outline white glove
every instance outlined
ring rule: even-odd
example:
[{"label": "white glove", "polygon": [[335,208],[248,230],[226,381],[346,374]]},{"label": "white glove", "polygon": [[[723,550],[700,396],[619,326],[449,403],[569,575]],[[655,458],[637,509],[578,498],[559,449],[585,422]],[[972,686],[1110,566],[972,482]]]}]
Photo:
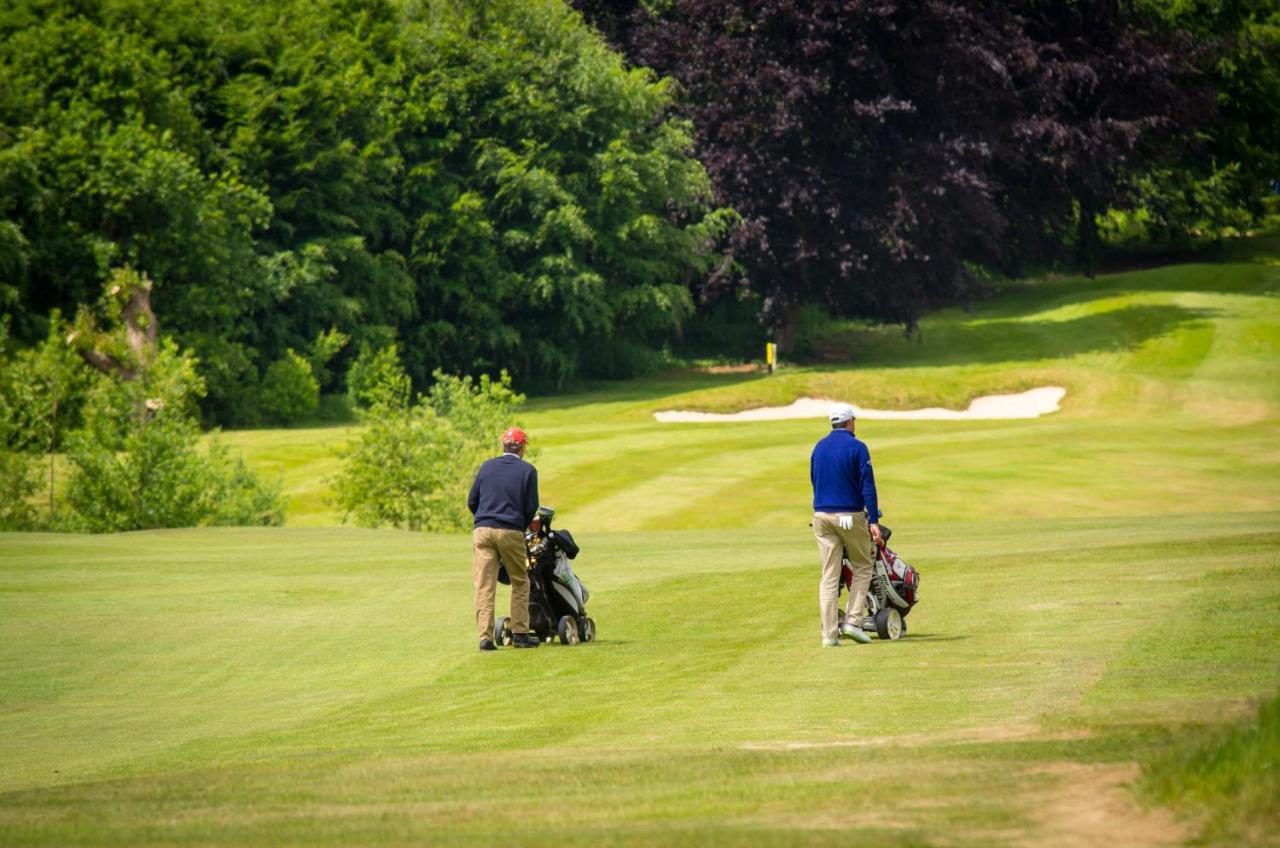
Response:
[{"label": "white glove", "polygon": [[838,526],[844,530],[850,530],[853,526],[853,515],[840,515],[838,519]]}]

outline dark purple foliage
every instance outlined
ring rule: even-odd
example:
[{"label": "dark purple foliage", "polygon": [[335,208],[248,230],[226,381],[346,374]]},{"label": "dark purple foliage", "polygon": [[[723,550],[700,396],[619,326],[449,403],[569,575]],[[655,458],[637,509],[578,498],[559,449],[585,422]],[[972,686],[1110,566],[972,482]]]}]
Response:
[{"label": "dark purple foliage", "polygon": [[1090,247],[1092,213],[1123,200],[1123,174],[1159,151],[1155,141],[1183,127],[1185,70],[1174,47],[1141,34],[1115,1],[1052,2],[948,0],[677,0],[658,18],[636,12],[619,24],[629,4],[594,1],[587,15],[607,13],[612,35],[634,60],[680,80],[697,129],[699,152],[723,201],[745,218],[734,245],[749,287],[765,297],[767,321],[784,329],[798,304],[819,302],[840,313],[911,323],[926,309],[965,299],[977,291],[968,263],[1009,266],[1078,238]]}]

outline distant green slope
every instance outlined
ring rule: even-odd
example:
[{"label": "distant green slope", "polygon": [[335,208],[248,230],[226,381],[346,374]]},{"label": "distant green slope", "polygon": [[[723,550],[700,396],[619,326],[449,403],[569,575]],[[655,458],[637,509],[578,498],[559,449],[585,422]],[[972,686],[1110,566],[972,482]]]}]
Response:
[{"label": "distant green slope", "polygon": [[[1272,238],[1239,245],[1221,260],[1084,278],[1057,278],[1011,284],[971,312],[952,310],[928,317],[911,340],[894,328],[834,327],[823,344],[846,352],[847,364],[785,368],[776,376],[687,373],[599,387],[583,394],[535,399],[523,419],[539,448],[543,498],[585,529],[795,527],[807,521],[807,457],[810,446],[825,430],[823,420],[732,424],[657,424],[650,413],[669,408],[727,411],[788,403],[800,396],[841,398],[872,408],[913,408],[937,404],[961,409],[975,396],[1056,384],[1068,389],[1062,411],[1038,420],[994,422],[861,422],[859,432],[873,447],[887,522],[970,521],[1006,517],[1096,516],[1165,513],[1197,515],[1276,508],[1280,501],[1280,254]],[[351,431],[342,429],[226,433],[261,470],[281,473],[293,500],[288,521],[296,526],[333,524],[341,520],[328,503],[326,478],[337,467],[332,451]]]}]

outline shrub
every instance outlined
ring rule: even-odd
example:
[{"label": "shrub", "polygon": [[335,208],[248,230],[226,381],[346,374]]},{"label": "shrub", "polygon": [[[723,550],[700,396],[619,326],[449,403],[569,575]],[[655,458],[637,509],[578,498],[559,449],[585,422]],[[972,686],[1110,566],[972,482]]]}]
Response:
[{"label": "shrub", "polygon": [[210,509],[203,523],[218,526],[280,526],[284,524],[284,515],[287,499],[281,494],[282,486],[281,481],[263,481],[254,474],[242,457],[231,455],[225,446],[215,442],[209,449],[207,459],[209,465],[206,486]]},{"label": "shrub", "polygon": [[60,524],[67,529],[91,532],[110,532],[210,524],[278,524],[283,522],[283,504],[278,485],[263,485],[239,459],[232,459],[220,445],[203,452],[199,448],[201,433],[192,409],[204,386],[195,371],[194,360],[167,341],[136,379],[124,381],[102,374],[91,389],[84,414],[85,426],[69,437],[67,457],[72,469],[64,501],[69,513]]},{"label": "shrub", "polygon": [[113,450],[91,432],[77,432],[70,441],[68,457],[74,468],[64,500],[72,515],[65,521],[68,529],[92,532],[105,532],[195,526],[210,513],[208,461],[195,450],[200,433],[193,421],[179,416],[162,416],[137,426],[125,434],[120,451]]},{"label": "shrub", "polygon": [[510,425],[509,421],[525,400],[525,396],[511,389],[511,379],[505,369],[496,381],[484,374],[474,381],[470,376],[458,377],[444,373],[438,369],[432,374],[435,381],[424,400],[438,416],[447,420],[459,433],[466,444],[469,453],[482,456],[497,448],[501,433]]},{"label": "shrub", "polygon": [[[52,473],[54,453],[61,448],[66,434],[79,419],[88,380],[87,369],[64,341],[66,326],[56,309],[49,319],[49,329],[43,342],[0,362],[0,530],[35,530],[41,523],[30,500],[42,487],[36,454],[44,453]],[[8,335],[4,323],[0,321],[0,354]]]},{"label": "shrub", "polygon": [[361,526],[375,527],[387,525],[411,530],[444,531],[466,528],[467,512],[465,502],[469,457],[462,434],[427,406],[420,404],[400,410],[379,407],[367,416],[368,424],[357,443],[342,454],[345,463],[333,483],[338,505]]},{"label": "shrub", "polygon": [[497,450],[498,439],[526,398],[511,389],[511,379],[505,371],[496,381],[485,375],[476,380],[434,372],[435,382],[427,394],[409,402],[408,382],[391,349],[366,358],[367,368],[355,390],[372,403],[362,415],[367,425],[354,445],[339,452],[344,464],[333,482],[338,505],[361,526],[390,526],[412,530],[439,531],[466,530],[471,524],[465,500],[475,470],[482,460]]},{"label": "shrub", "polygon": [[294,425],[314,416],[319,406],[319,384],[314,375],[311,363],[290,348],[284,357],[271,364],[264,373],[258,405],[259,412],[266,423],[276,425]]},{"label": "shrub", "polygon": [[7,450],[0,447],[0,531],[22,531],[36,529],[38,522],[36,511],[30,500],[39,489],[35,458],[19,452]]},{"label": "shrub", "polygon": [[362,345],[359,354],[347,374],[348,397],[354,409],[365,410],[379,404],[388,404],[401,407],[407,405],[411,390],[409,378],[404,372],[400,359],[397,345],[392,344],[375,351],[366,345]]}]

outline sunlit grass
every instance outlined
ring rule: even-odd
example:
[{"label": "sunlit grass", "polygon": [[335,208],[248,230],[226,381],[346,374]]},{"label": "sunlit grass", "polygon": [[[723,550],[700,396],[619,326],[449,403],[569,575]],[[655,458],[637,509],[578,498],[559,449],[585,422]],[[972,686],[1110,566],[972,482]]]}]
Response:
[{"label": "sunlit grass", "polygon": [[[824,344],[848,361],[764,375],[677,373],[531,401],[522,419],[538,447],[543,496],[585,548],[579,563],[602,640],[591,646],[480,654],[472,642],[468,538],[337,527],[327,485],[350,427],[222,433],[291,495],[288,529],[194,530],[105,536],[0,535],[0,844],[262,844],[847,845],[851,842],[904,845],[1074,844],[1207,838],[1224,842],[1266,836],[1273,815],[1272,712],[1255,720],[1256,703],[1280,689],[1280,265],[1236,246],[1221,262],[1014,284],[973,309],[926,317],[918,337],[854,324],[832,325]],[[922,599],[903,642],[827,650],[818,648],[815,551],[809,529],[808,452],[825,421],[658,425],[651,412],[672,407],[728,411],[825,395],[871,407],[964,406],[975,396],[1051,384],[1068,388],[1062,411],[1036,420],[989,422],[864,422],[895,547],[923,572]],[[1143,808],[1126,787],[1145,763],[1143,797],[1178,813]]]},{"label": "sunlit grass", "polygon": [[[1044,838],[1054,831],[1034,815],[1039,794],[1059,791],[1054,764],[1116,762],[1155,755],[1160,740],[1142,728],[1236,713],[1277,684],[1280,512],[1228,514],[1211,523],[1170,516],[1122,519],[992,521],[979,524],[924,523],[900,529],[899,549],[924,571],[923,599],[903,642],[819,649],[813,544],[804,527],[733,531],[583,532],[579,570],[591,589],[601,638],[595,645],[480,654],[472,645],[468,539],[355,529],[191,530],[99,537],[8,536],[0,545],[0,841],[28,844],[179,842],[274,844],[283,841],[470,844],[496,839],[516,824],[543,842],[665,845],[684,842],[848,844],[837,823],[852,818],[885,838],[957,844]],[[1249,585],[1248,599],[1201,625],[1206,593],[1229,580]],[[888,792],[930,800],[878,816]],[[875,785],[851,793],[870,771]]]}]

